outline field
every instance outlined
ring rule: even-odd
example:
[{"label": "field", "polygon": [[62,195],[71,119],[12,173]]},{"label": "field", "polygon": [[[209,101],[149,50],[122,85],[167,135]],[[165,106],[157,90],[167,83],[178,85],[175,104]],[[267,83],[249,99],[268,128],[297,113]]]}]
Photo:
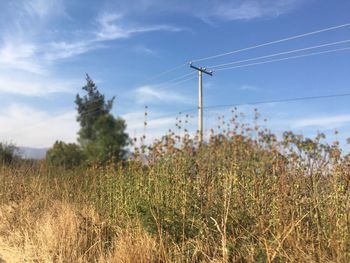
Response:
[{"label": "field", "polygon": [[119,164],[95,165],[67,170],[62,167],[50,167],[43,162],[21,163],[1,167],[0,182],[0,258],[6,262],[324,262],[350,262],[350,163],[336,142],[330,145],[324,143],[322,134],[311,140],[287,132],[280,140],[267,130],[254,125],[238,124],[235,117],[228,123],[223,123],[217,133],[213,132],[207,143],[200,145],[186,133],[181,137],[171,133],[150,147],[136,148],[132,159]]}]

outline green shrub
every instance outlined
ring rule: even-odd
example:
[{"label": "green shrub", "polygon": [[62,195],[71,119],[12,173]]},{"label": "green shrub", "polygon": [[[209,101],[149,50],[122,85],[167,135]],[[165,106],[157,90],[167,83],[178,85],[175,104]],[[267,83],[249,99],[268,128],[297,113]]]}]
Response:
[{"label": "green shrub", "polygon": [[9,164],[13,162],[14,160],[18,158],[17,154],[16,153],[17,149],[14,145],[10,144],[0,143],[0,162],[2,163]]},{"label": "green shrub", "polygon": [[67,168],[73,168],[73,167],[81,165],[82,163],[85,159],[84,155],[79,145],[72,143],[65,143],[61,141],[56,141],[51,149],[47,152],[46,156],[46,160],[50,165],[57,166],[61,166]]}]

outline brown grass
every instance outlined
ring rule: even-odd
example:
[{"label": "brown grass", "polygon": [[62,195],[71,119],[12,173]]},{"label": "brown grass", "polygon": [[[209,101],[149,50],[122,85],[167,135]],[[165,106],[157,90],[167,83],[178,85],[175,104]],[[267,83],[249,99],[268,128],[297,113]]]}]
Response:
[{"label": "brown grass", "polygon": [[3,205],[0,210],[0,231],[1,235],[0,244],[0,254],[3,260],[8,263],[37,262],[128,262],[157,262],[159,255],[156,241],[146,233],[139,229],[134,229],[130,228],[123,230],[109,228],[92,209],[86,207],[79,209],[68,203],[54,202],[45,212],[37,214],[24,211],[26,203],[18,205],[14,203],[9,205]]}]

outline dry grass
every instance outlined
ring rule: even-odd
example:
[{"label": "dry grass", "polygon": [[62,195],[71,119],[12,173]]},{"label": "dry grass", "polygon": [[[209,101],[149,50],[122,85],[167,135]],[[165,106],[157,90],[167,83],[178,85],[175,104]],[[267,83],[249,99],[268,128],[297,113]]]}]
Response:
[{"label": "dry grass", "polygon": [[[219,124],[222,128],[217,135],[213,134],[207,144],[200,146],[186,134],[182,138],[169,134],[149,149],[141,148],[135,151],[136,160],[121,164],[68,170],[47,167],[44,163],[11,167],[3,166],[0,171],[0,257],[7,262],[345,262],[350,262],[350,165],[336,142],[330,146],[322,142],[322,134],[311,140],[287,132],[280,142],[268,130],[237,124],[234,117],[230,122]],[[142,159],[143,151],[148,153],[149,164],[145,165],[136,158]]]},{"label": "dry grass", "polygon": [[56,202],[44,212],[39,214],[26,212],[23,204],[19,205],[15,204],[9,205],[4,205],[1,207],[0,224],[1,237],[0,242],[0,254],[3,260],[8,263],[37,262],[133,262],[156,262],[159,257],[157,243],[153,238],[139,229],[130,228],[123,230],[113,229],[107,226],[91,208],[86,208],[78,209],[67,203]]}]

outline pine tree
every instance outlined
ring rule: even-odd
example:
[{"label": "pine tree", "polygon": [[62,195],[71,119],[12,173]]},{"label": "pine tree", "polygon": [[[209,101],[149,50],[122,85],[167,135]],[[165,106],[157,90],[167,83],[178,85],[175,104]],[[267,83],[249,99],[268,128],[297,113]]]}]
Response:
[{"label": "pine tree", "polygon": [[87,144],[92,139],[93,135],[92,133],[93,125],[99,117],[109,114],[109,113],[112,108],[115,97],[105,102],[105,96],[98,91],[97,87],[93,81],[87,73],[86,76],[86,85],[82,89],[88,93],[83,97],[77,94],[75,102],[77,106],[78,115],[77,120],[80,124],[81,128],[79,132],[79,141],[81,145]]},{"label": "pine tree", "polygon": [[78,94],[77,94],[75,102],[77,106],[78,115],[77,120],[80,124],[79,136],[78,140],[88,159],[93,162],[98,162],[102,163],[113,157],[115,160],[119,160],[123,158],[125,154],[124,148],[129,144],[129,137],[125,131],[126,127],[125,121],[120,118],[115,118],[110,112],[112,108],[115,97],[106,101],[104,95],[100,93],[97,87],[87,73],[86,78],[86,84],[82,89],[88,93],[82,97]]}]

